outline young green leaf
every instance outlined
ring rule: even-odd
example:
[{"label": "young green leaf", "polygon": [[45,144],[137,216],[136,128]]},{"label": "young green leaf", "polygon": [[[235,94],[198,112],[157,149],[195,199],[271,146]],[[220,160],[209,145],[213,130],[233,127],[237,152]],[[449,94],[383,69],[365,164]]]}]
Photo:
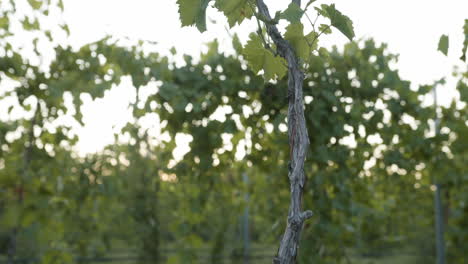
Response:
[{"label": "young green leaf", "polygon": [[202,32],[206,31],[206,10],[208,5],[211,0],[202,0],[201,3],[201,5],[198,13],[196,19],[195,23],[200,32]]},{"label": "young green leaf", "polygon": [[30,21],[28,16],[22,21],[22,25],[24,29],[28,31],[39,30],[40,27],[38,19],[36,17],[34,20]]},{"label": "young green leaf", "polygon": [[280,16],[281,19],[285,19],[292,23],[299,23],[301,18],[304,13],[304,12],[296,3],[292,2],[288,7]]},{"label": "young green leaf", "polygon": [[264,78],[268,80],[276,78],[281,79],[286,73],[286,61],[282,58],[278,56],[274,56],[270,51],[265,49],[259,35],[252,33],[249,40],[243,50],[243,54],[253,72],[257,73],[261,70],[264,70]]},{"label": "young green leaf", "polygon": [[201,33],[202,32],[206,31],[206,10],[208,3],[212,0],[176,0],[179,7],[180,21],[181,19],[182,26],[190,26],[195,25]]},{"label": "young green leaf", "polygon": [[70,33],[70,30],[67,24],[62,24],[64,25],[60,25],[60,26],[65,32],[69,37]]},{"label": "young green leaf", "polygon": [[459,58],[463,61],[467,60],[466,59],[466,55],[468,47],[468,19],[465,19],[464,29],[464,33],[465,37],[462,50],[462,56]]},{"label": "young green leaf", "polygon": [[194,0],[178,0],[177,3],[179,7],[179,10],[180,18],[182,26],[190,26],[194,24],[198,9],[199,5],[200,4],[198,0],[192,1]]},{"label": "young green leaf", "polygon": [[215,7],[219,9],[227,17],[230,27],[233,27],[236,23],[240,24],[244,19],[252,17],[253,13],[252,8],[248,6],[248,0],[216,0]]},{"label": "young green leaf", "polygon": [[323,32],[325,34],[330,34],[332,33],[330,25],[324,24],[320,24],[318,30],[319,28],[319,32]]},{"label": "young green leaf", "polygon": [[466,84],[461,80],[460,79],[456,87],[460,95],[460,100],[466,102],[468,102],[468,85]]},{"label": "young green leaf", "polygon": [[59,0],[58,2],[58,6],[63,13],[64,10],[64,5],[63,0]]},{"label": "young green leaf", "polygon": [[286,28],[285,39],[291,44],[295,51],[297,56],[303,60],[307,60],[311,51],[315,48],[317,44],[316,39],[316,33],[314,32],[309,33],[307,36],[304,36],[303,28],[304,26],[300,23],[291,24]]},{"label": "young green leaf", "polygon": [[309,0],[309,1],[306,5],[305,9],[307,9],[310,5],[316,1],[317,0]]},{"label": "young green leaf", "polygon": [[3,30],[7,31],[10,25],[9,21],[9,17],[7,16],[2,16],[4,17],[0,17],[0,28],[5,29]]},{"label": "young green leaf", "polygon": [[237,54],[241,54],[243,49],[242,45],[239,38],[237,34],[234,34],[232,42],[233,47]]},{"label": "young green leaf", "polygon": [[329,5],[323,4],[322,3],[321,8],[316,8],[316,9],[321,15],[326,17],[330,19],[331,23],[331,25],[337,29],[345,35],[349,40],[353,39],[355,35],[352,21],[347,16],[342,14],[341,12],[336,9],[334,4]]},{"label": "young green leaf", "polygon": [[215,38],[215,40],[207,44],[208,50],[206,53],[201,55],[201,60],[205,62],[206,61],[211,57],[215,56],[219,51],[219,44],[217,40]]},{"label": "young green leaf", "polygon": [[53,41],[52,34],[50,30],[45,30],[44,33],[47,38],[49,41]]},{"label": "young green leaf", "polygon": [[439,52],[440,50],[446,57],[448,53],[449,42],[449,39],[447,35],[442,35],[439,40],[438,48]]},{"label": "young green leaf", "polygon": [[36,10],[40,9],[42,5],[42,1],[34,0],[28,0],[29,5],[35,10]]}]

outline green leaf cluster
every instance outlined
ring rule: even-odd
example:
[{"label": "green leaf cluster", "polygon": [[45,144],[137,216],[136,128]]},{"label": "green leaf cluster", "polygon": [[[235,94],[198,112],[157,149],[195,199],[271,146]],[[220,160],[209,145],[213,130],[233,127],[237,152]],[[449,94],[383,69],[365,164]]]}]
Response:
[{"label": "green leaf cluster", "polygon": [[462,56],[459,58],[463,61],[466,61],[466,55],[468,47],[468,19],[465,19],[464,28],[463,26],[464,40],[462,50]]},{"label": "green leaf cluster", "polygon": [[349,40],[353,39],[355,35],[352,21],[347,16],[343,14],[335,8],[335,4],[328,5],[326,4],[322,4],[320,8],[316,8],[317,12],[323,16],[329,19],[330,19],[331,25],[337,29],[346,36]]},{"label": "green leaf cluster", "polygon": [[284,37],[292,46],[296,53],[296,55],[304,61],[308,61],[311,55],[312,51],[316,49],[318,45],[317,46],[318,37],[317,33],[313,32],[313,31],[306,35],[304,35],[303,29],[303,25],[299,23],[294,23],[296,24],[291,24],[286,28],[286,32]]},{"label": "green leaf cluster", "polygon": [[246,45],[243,49],[243,54],[253,72],[257,73],[261,70],[263,70],[265,79],[268,80],[277,78],[280,79],[285,75],[287,70],[286,66],[286,62],[282,57],[276,56],[269,50],[265,49],[262,43],[261,37],[256,34],[252,33],[249,40]]},{"label": "green leaf cluster", "polygon": [[285,11],[281,13],[280,17],[281,19],[285,19],[292,23],[300,23],[302,17],[304,13],[304,12],[296,3],[292,2]]},{"label": "green leaf cluster", "polygon": [[219,11],[223,12],[223,14],[227,17],[230,28],[237,24],[241,24],[244,19],[248,19],[252,17],[254,12],[253,9],[253,4],[248,0],[216,0],[215,7],[217,7]]},{"label": "green leaf cluster", "polygon": [[176,0],[179,7],[180,21],[181,19],[182,26],[190,26],[195,25],[201,33],[202,32],[206,31],[206,10],[208,5],[211,0]]},{"label": "green leaf cluster", "polygon": [[449,37],[446,35],[442,35],[439,40],[438,49],[441,52],[446,56],[447,56],[449,45]]}]

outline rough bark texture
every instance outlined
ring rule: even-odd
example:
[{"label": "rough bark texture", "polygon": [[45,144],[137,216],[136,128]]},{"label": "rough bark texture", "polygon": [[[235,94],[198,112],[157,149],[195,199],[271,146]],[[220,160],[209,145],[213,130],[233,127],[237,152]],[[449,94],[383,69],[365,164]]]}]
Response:
[{"label": "rough bark texture", "polygon": [[[305,181],[304,168],[304,164],[309,144],[308,133],[304,115],[303,92],[302,90],[304,75],[300,68],[299,61],[292,47],[281,35],[275,25],[270,24],[266,24],[268,34],[274,42],[277,48],[279,55],[286,59],[288,66],[288,97],[289,101],[288,114],[288,130],[290,150],[290,159],[288,176],[290,183],[291,198],[286,228],[277,253],[273,263],[277,264],[290,264],[295,263],[299,245],[300,235],[304,221],[312,216],[312,211],[302,211],[302,194]],[[263,0],[257,0],[258,12],[268,19],[271,19],[269,11]],[[300,6],[300,0],[294,0],[292,1]]]}]

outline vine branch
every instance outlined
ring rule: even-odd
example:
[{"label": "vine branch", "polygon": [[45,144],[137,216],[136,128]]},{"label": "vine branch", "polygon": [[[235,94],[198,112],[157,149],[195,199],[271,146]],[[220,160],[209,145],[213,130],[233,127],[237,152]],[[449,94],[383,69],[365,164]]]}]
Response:
[{"label": "vine branch", "polygon": [[[304,74],[301,69],[299,60],[289,42],[283,38],[275,24],[265,23],[268,34],[275,44],[277,48],[278,54],[286,60],[288,64],[288,98],[289,102],[288,111],[288,131],[290,151],[290,157],[288,177],[290,182],[291,197],[286,229],[280,243],[278,251],[273,263],[278,264],[291,264],[295,263],[298,250],[301,231],[305,220],[312,217],[312,211],[302,211],[302,198],[305,181],[304,168],[305,159],[309,144],[309,138],[304,115],[303,88]],[[257,6],[259,14],[263,16],[268,20],[272,20],[269,11],[263,0],[257,0]],[[292,0],[293,3],[300,5],[300,0]]]}]

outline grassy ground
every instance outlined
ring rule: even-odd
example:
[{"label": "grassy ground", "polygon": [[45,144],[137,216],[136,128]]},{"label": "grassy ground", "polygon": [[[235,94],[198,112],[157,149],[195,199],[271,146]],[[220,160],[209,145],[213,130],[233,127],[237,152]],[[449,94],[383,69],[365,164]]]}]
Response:
[{"label": "grassy ground", "polygon": [[[415,256],[403,255],[396,254],[391,256],[377,257],[364,257],[354,256],[350,257],[351,264],[409,264],[422,263],[419,257]],[[264,251],[254,255],[262,256],[264,257],[255,258],[250,261],[250,264],[272,264],[272,257],[269,257],[274,255],[274,252]],[[229,257],[223,257],[225,258],[220,258],[218,263],[229,264],[242,264],[245,262],[241,259],[236,260]],[[149,264],[149,262],[143,263],[136,261],[130,261],[113,261],[108,263],[115,264]],[[200,258],[196,261],[192,260],[191,263],[211,263],[211,259],[208,257]],[[160,263],[168,263],[172,264],[172,262],[170,261],[162,262]],[[101,262],[90,262],[93,264],[98,264]],[[123,256],[122,254],[118,254],[119,257]],[[110,257],[117,257],[117,255],[113,255],[115,256]],[[344,260],[342,263],[346,263]]]},{"label": "grassy ground", "polygon": [[351,258],[351,263],[356,264],[411,264],[418,263],[418,257],[412,256],[387,256],[389,257],[375,258]]},{"label": "grassy ground", "polygon": [[[378,257],[362,257],[357,254],[357,251],[351,250],[347,253],[350,257],[350,263],[355,264],[412,264],[425,263],[420,257],[401,254],[398,251],[388,256]],[[121,247],[121,249],[115,249],[108,253],[103,257],[96,261],[88,260],[81,263],[86,264],[98,264],[102,263],[117,264],[153,264],[149,262],[143,262],[136,260],[137,255],[137,251],[133,250],[128,247]],[[210,248],[203,248],[205,249],[196,250],[195,255],[200,257],[194,257],[189,261],[180,259],[174,261],[174,256],[171,261],[171,256],[180,255],[176,252],[172,251],[161,252],[165,260],[159,263],[166,264],[170,264],[201,263],[199,264],[211,263],[210,252]],[[259,245],[253,245],[251,254],[259,257],[251,259],[250,264],[272,264],[272,257],[276,252],[276,247],[268,247],[266,248]],[[227,249],[224,257],[221,257],[217,263],[224,264],[245,264],[242,258],[233,259],[229,254]],[[4,263],[5,259],[0,255],[0,263]],[[341,263],[347,263],[345,260]]]},{"label": "grassy ground", "polygon": [[[409,264],[422,263],[418,259],[418,257],[412,256],[400,256],[390,256],[378,258],[372,258],[354,257],[350,258],[351,264]],[[109,256],[110,258],[116,257],[116,259],[112,261],[104,261],[105,263],[116,264],[149,264],[149,262],[141,262],[133,260],[122,259],[118,260],[122,255],[117,256]],[[250,261],[250,263],[261,264],[271,264],[272,260],[269,256],[264,258],[257,258]],[[225,258],[221,261],[220,259],[219,263],[230,264],[243,264],[243,261],[241,260],[234,261],[229,258]],[[91,264],[97,264],[104,263],[101,261],[94,262],[85,262]],[[206,261],[200,261],[197,263],[207,263],[211,262],[207,259]],[[3,264],[5,260],[4,258],[0,258],[0,260]],[[183,262],[179,264],[184,264]]]}]

